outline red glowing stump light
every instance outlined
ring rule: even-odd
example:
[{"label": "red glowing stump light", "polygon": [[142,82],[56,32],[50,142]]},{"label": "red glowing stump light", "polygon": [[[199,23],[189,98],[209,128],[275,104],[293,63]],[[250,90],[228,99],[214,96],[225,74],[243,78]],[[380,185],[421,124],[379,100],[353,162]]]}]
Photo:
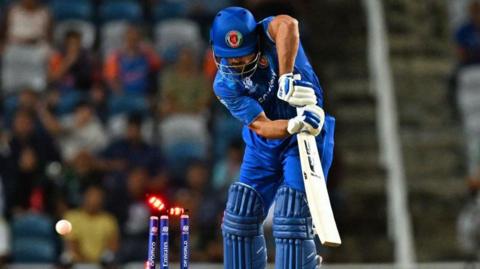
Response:
[{"label": "red glowing stump light", "polygon": [[147,203],[151,209],[156,211],[161,212],[166,215],[175,216],[180,216],[187,212],[183,207],[174,206],[174,207],[167,208],[166,204],[163,201],[159,196],[152,195],[147,197]]},{"label": "red glowing stump light", "polygon": [[172,207],[171,209],[170,207],[168,214],[174,216],[178,216],[182,215],[185,211],[185,209],[181,207]]},{"label": "red glowing stump light", "polygon": [[161,199],[159,197],[155,196],[152,196],[148,198],[148,204],[151,208],[156,210],[161,211],[164,209],[165,209],[165,205]]}]

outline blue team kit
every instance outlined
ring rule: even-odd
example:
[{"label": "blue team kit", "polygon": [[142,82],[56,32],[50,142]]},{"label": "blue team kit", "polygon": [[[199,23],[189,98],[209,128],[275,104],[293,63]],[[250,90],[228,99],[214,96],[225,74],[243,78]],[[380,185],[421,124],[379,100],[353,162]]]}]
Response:
[{"label": "blue team kit", "polygon": [[[289,119],[296,116],[296,109],[275,96],[278,88],[278,62],[276,48],[267,31],[269,22],[274,18],[269,17],[258,23],[260,35],[261,55],[258,63],[258,67],[253,75],[243,80],[232,80],[217,72],[213,87],[216,95],[219,99],[235,117],[244,123],[243,138],[246,144],[244,159],[241,169],[239,181],[254,187],[263,197],[267,211],[279,186],[284,184],[298,190],[304,191],[299,157],[296,138],[294,135],[284,139],[267,139],[258,135],[247,127],[263,110],[270,120],[281,119]],[[327,116],[321,134],[316,138],[324,172],[326,176],[332,163],[335,120],[332,116]],[[300,44],[295,63],[294,74],[300,74],[302,79],[313,84],[317,97],[318,106],[323,107],[323,91],[303,48]]]},{"label": "blue team kit", "polygon": [[[275,43],[268,31],[269,25],[275,17],[268,17],[257,23],[250,11],[237,7],[231,7],[218,12],[212,26],[211,41],[218,70],[213,86],[215,94],[231,113],[236,118],[244,124],[242,134],[246,147],[238,181],[230,186],[222,227],[224,242],[224,265],[226,269],[264,269],[267,262],[266,244],[263,232],[263,222],[274,200],[273,234],[276,246],[275,269],[319,268],[320,258],[316,252],[312,222],[306,199],[296,135],[291,135],[282,139],[270,139],[262,137],[248,127],[263,111],[269,120],[290,119],[297,117],[296,107],[277,97],[279,74],[277,50]],[[335,119],[327,114],[320,134],[316,138],[323,169],[326,179],[333,157]],[[324,107],[323,91],[300,42],[295,61],[293,73],[313,87],[317,101],[317,106]],[[242,57],[247,55],[256,55],[254,61],[243,66],[240,73],[228,63],[228,58]]]}]

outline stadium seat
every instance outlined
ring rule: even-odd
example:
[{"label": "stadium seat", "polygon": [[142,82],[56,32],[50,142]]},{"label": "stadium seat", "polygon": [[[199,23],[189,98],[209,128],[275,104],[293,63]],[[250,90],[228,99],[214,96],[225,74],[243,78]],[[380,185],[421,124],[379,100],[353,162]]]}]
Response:
[{"label": "stadium seat", "polygon": [[3,14],[4,7],[5,8],[9,5],[11,4],[12,0],[0,0],[0,10]]},{"label": "stadium seat", "polygon": [[[116,114],[118,115],[111,116],[108,120],[107,125],[106,123],[106,128],[109,134],[112,139],[122,139],[127,131],[128,118],[128,114]],[[141,130],[143,139],[149,144],[153,144],[157,143],[155,135],[156,130],[154,125],[155,121],[154,119],[146,116],[143,120]]]},{"label": "stadium seat", "polygon": [[163,2],[161,3],[156,5],[154,8],[153,15],[154,13],[154,19],[157,23],[164,20],[183,17],[186,15],[186,6],[180,2]]},{"label": "stadium seat", "polygon": [[56,254],[55,248],[55,244],[50,240],[33,239],[27,238],[29,239],[13,239],[13,245],[12,249],[13,261],[17,263],[39,263],[54,262]]},{"label": "stadium seat", "polygon": [[44,46],[16,45],[11,45],[6,47],[2,59],[2,67],[1,74],[2,88],[6,94],[13,93],[26,87],[29,87],[35,90],[40,91],[44,90],[46,85],[46,64],[48,53],[48,48]]},{"label": "stadium seat", "polygon": [[101,40],[101,52],[104,57],[108,55],[112,51],[116,49],[120,48],[123,43],[124,35],[128,27],[128,23],[123,21],[113,21],[107,23],[102,26],[100,30]]},{"label": "stadium seat", "polygon": [[89,21],[93,19],[93,8],[90,0],[81,0],[69,1],[59,0],[55,0],[51,2],[50,6],[53,12],[54,17],[57,22],[59,21],[75,19],[78,20],[85,20]]},{"label": "stadium seat", "polygon": [[203,145],[192,142],[184,142],[182,143],[174,144],[164,148],[164,153],[168,166],[171,171],[172,175],[176,177],[182,177],[189,163],[193,160],[204,160],[206,157],[206,150]]},{"label": "stadium seat", "polygon": [[137,22],[141,21],[142,17],[142,9],[140,5],[137,1],[120,0],[118,1],[109,1],[104,3],[100,6],[99,13],[99,18],[103,23],[113,21],[124,21]]},{"label": "stadium seat", "polygon": [[52,221],[47,217],[39,214],[30,213],[14,218],[11,225],[12,235],[12,257],[14,262],[28,263],[49,262],[55,261],[56,255],[56,251],[55,236]]},{"label": "stadium seat", "polygon": [[186,19],[171,19],[160,22],[156,25],[154,30],[155,40],[155,45],[157,50],[167,61],[176,55],[176,51],[179,47],[186,46],[199,52],[203,49],[204,44],[201,35],[201,31],[199,25],[193,21]]},{"label": "stadium seat", "polygon": [[206,159],[210,140],[206,126],[206,118],[200,115],[194,115],[174,114],[164,119],[160,124],[160,128],[161,146],[166,159],[172,169],[173,174],[177,176],[180,175],[191,159]]},{"label": "stadium seat", "polygon": [[206,1],[196,0],[190,1],[192,0],[186,0],[189,4],[190,9],[195,8],[195,6],[201,6],[201,7],[204,11],[206,13],[214,15],[215,14],[220,10],[226,7],[234,5],[234,1],[230,0],[212,0]]},{"label": "stadium seat", "polygon": [[35,237],[45,239],[51,238],[54,234],[53,225],[51,220],[47,217],[43,215],[39,214],[32,213],[28,213],[14,219],[12,223],[12,231],[14,236],[21,237]]},{"label": "stadium seat", "polygon": [[125,113],[129,114],[132,113],[138,113],[144,115],[148,114],[148,102],[146,98],[142,95],[132,94],[126,94],[122,95],[114,95],[109,98],[107,106],[108,106],[108,110],[110,117],[113,116]]},{"label": "stadium seat", "polygon": [[477,65],[472,65],[461,69],[458,75],[458,81],[457,98],[464,131],[466,148],[467,151],[466,166],[470,174],[476,173],[479,167],[480,157],[479,153],[480,145],[480,93],[479,89],[480,85],[480,67]]},{"label": "stadium seat", "polygon": [[86,21],[78,20],[66,20],[56,24],[54,31],[54,42],[60,47],[63,42],[64,37],[67,32],[73,30],[81,33],[82,37],[82,44],[84,48],[90,49],[94,46],[95,38],[96,34],[95,27],[92,23]]},{"label": "stadium seat", "polygon": [[215,160],[221,159],[226,154],[228,147],[232,141],[241,139],[242,127],[243,127],[242,123],[229,114],[225,113],[220,114],[216,116],[212,126],[213,140],[215,141],[213,150]]}]

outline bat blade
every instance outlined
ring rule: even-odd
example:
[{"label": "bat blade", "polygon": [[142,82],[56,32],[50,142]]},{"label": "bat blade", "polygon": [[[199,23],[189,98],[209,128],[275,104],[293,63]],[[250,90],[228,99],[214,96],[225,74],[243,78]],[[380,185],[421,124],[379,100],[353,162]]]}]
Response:
[{"label": "bat blade", "polygon": [[316,142],[315,137],[307,133],[299,133],[297,136],[300,159],[307,199],[312,218],[314,229],[323,245],[331,247],[338,247],[341,243],[341,239],[336,224],[331,206],[323,171],[321,164]]}]

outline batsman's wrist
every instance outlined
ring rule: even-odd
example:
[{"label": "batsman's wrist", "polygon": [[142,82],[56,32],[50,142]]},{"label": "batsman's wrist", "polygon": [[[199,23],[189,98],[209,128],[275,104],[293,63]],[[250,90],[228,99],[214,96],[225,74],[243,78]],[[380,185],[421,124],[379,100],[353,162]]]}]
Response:
[{"label": "batsman's wrist", "polygon": [[279,78],[279,81],[282,81],[280,80],[286,79],[290,77],[293,79],[294,76],[292,72],[288,72],[290,73],[286,73],[282,74]]},{"label": "batsman's wrist", "polygon": [[281,75],[278,80],[279,90],[278,88],[277,97],[280,99],[284,101],[288,101],[288,100],[291,96],[293,93],[293,73],[287,73],[282,75]]}]

